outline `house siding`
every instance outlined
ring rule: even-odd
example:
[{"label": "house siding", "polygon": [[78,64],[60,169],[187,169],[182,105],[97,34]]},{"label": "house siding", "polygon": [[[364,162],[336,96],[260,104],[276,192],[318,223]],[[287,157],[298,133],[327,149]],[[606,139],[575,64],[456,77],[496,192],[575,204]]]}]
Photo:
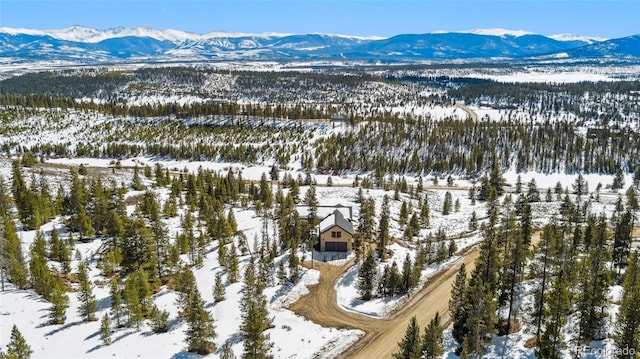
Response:
[{"label": "house siding", "polygon": [[[320,251],[323,252],[326,250],[326,243],[331,242],[346,243],[346,251],[352,251],[352,235],[338,226],[336,225],[328,229],[320,234]],[[332,233],[335,233],[335,236],[332,236]]]}]

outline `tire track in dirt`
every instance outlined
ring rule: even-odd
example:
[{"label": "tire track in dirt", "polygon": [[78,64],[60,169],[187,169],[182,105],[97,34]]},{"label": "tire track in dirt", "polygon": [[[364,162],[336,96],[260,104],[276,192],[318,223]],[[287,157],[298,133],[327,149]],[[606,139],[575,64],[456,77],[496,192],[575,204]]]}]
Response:
[{"label": "tire track in dirt", "polygon": [[479,254],[479,250],[474,247],[463,254],[463,258],[442,272],[430,278],[426,285],[405,304],[385,318],[377,319],[346,311],[338,306],[336,296],[335,286],[340,277],[355,263],[351,261],[341,266],[334,266],[320,262],[315,263],[314,268],[321,272],[318,284],[309,287],[309,293],[290,306],[290,310],[324,327],[333,327],[343,329],[358,329],[364,331],[365,335],[338,357],[343,358],[389,358],[397,349],[397,343],[404,334],[408,322],[412,315],[416,315],[420,324],[424,327],[439,311],[444,321],[448,321],[448,304],[452,284],[456,274],[463,262],[471,272],[474,263]]},{"label": "tire track in dirt", "polygon": [[[343,310],[337,303],[335,285],[345,272],[354,264],[353,260],[341,266],[334,266],[321,262],[316,262],[313,268],[321,271],[319,284],[308,287],[310,292],[291,305],[288,309],[324,327],[332,327],[344,329],[358,329],[366,332],[363,337],[341,354],[338,358],[360,358],[364,359],[379,358],[389,358],[398,350],[397,343],[403,336],[410,318],[415,315],[421,327],[425,327],[438,311],[445,326],[450,322],[448,307],[452,285],[460,267],[464,262],[468,274],[472,272],[475,267],[475,261],[479,257],[480,251],[478,245],[461,252],[462,259],[430,278],[423,288],[402,306],[383,319],[376,319]],[[540,239],[541,231],[536,230],[532,237],[532,244],[537,245]]]}]

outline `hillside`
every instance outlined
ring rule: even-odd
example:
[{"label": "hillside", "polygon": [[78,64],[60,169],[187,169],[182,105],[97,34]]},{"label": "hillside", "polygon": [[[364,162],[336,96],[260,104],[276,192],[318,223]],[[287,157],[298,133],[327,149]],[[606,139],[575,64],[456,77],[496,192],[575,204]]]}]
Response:
[{"label": "hillside", "polygon": [[28,29],[0,28],[0,54],[10,63],[20,63],[32,61],[56,61],[87,64],[111,62],[152,61],[157,62],[220,60],[383,60],[405,61],[430,60],[520,58],[552,54],[563,54],[575,59],[601,57],[637,58],[637,36],[605,41],[597,39],[563,35],[549,37],[532,33],[501,30],[480,30],[461,32],[418,34],[403,34],[387,38],[323,34],[251,34],[220,32],[201,34],[190,33],[177,30],[158,30],[151,28],[119,28],[100,31],[95,29],[76,26],[64,29],[47,31]]},{"label": "hillside", "polygon": [[[354,67],[270,67],[264,64],[256,70],[190,66],[113,66],[64,69],[11,76],[0,82],[0,266],[4,288],[0,295],[0,351],[10,351],[18,330],[33,352],[30,358],[200,358],[266,357],[283,358],[323,358],[387,356],[402,349],[402,334],[414,314],[421,334],[438,311],[441,322],[432,329],[439,358],[456,358],[461,351],[484,357],[532,358],[546,354],[569,359],[577,348],[603,349],[589,358],[613,358],[616,349],[636,346],[640,331],[634,315],[640,295],[633,273],[640,269],[637,192],[640,188],[640,108],[637,102],[638,74],[634,65],[508,66],[423,65]],[[321,252],[313,247],[327,206],[350,213],[353,238],[334,228],[330,238],[345,238],[353,246],[351,252]],[[546,81],[511,81],[525,72]],[[456,275],[463,262],[468,272]]]}]

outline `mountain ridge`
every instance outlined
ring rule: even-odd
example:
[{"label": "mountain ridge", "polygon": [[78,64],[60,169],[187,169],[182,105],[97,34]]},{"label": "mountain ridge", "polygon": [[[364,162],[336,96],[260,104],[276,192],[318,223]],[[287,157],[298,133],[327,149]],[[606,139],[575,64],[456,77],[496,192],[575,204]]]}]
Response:
[{"label": "mountain ridge", "polygon": [[484,29],[416,34],[401,34],[389,37],[357,36],[319,33],[297,34],[271,33],[255,34],[217,31],[201,34],[172,29],[160,30],[149,27],[128,28],[124,27],[101,30],[75,25],[59,30],[46,30],[7,28],[0,28],[0,56],[7,58],[9,62],[25,62],[37,60],[50,60],[89,63],[151,59],[159,61],[180,60],[282,60],[350,59],[367,60],[479,59],[508,58],[514,59],[559,54],[576,58],[606,57],[627,58],[640,58],[640,35],[610,40],[566,34],[546,36],[522,30]]}]

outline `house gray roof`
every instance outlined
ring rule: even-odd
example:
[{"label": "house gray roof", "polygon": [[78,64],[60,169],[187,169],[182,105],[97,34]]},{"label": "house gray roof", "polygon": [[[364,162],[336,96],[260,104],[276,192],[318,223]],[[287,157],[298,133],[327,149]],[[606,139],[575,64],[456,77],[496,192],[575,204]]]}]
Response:
[{"label": "house gray roof", "polygon": [[352,222],[344,217],[340,210],[336,209],[333,213],[326,217],[319,225],[320,232],[321,234],[334,227],[337,226],[352,235],[354,234],[354,230]]},{"label": "house gray roof", "polygon": [[[335,205],[317,206],[317,210],[316,215],[318,219],[323,219],[331,215],[335,210],[339,210],[342,214],[344,218],[348,219],[352,218],[352,206],[344,206],[340,204]],[[299,206],[296,206],[296,209],[300,218],[305,219],[309,218],[310,212],[309,206],[303,205]]]}]

